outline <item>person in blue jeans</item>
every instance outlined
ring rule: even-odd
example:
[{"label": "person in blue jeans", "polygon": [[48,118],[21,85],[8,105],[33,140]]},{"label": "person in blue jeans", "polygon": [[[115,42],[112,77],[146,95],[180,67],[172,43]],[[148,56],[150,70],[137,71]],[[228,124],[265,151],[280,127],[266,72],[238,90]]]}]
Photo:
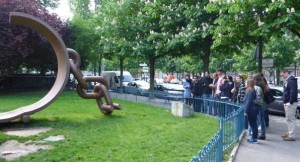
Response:
[{"label": "person in blue jeans", "polygon": [[265,97],[268,91],[268,88],[265,82],[263,76],[262,78],[260,73],[256,74],[253,77],[255,84],[255,86],[257,86],[261,88],[261,90],[255,92],[257,93],[259,92],[260,97],[261,95],[262,102],[260,106],[259,104],[259,107],[258,122],[261,129],[261,133],[258,138],[258,139],[263,140],[267,139],[266,138],[266,126],[265,115],[267,107],[266,97]]},{"label": "person in blue jeans", "polygon": [[258,113],[258,109],[256,105],[255,106],[256,93],[254,89],[254,81],[252,78],[248,78],[246,84],[246,93],[243,100],[243,104],[245,111],[245,116],[247,116],[247,118],[251,128],[252,128],[252,136],[251,138],[247,140],[249,143],[257,143],[258,134],[257,117]]},{"label": "person in blue jeans", "polygon": [[183,81],[184,95],[185,102],[187,105],[191,105],[191,95],[193,87],[191,86],[193,86],[192,81],[190,78],[190,75],[186,75],[185,78],[184,83]]}]

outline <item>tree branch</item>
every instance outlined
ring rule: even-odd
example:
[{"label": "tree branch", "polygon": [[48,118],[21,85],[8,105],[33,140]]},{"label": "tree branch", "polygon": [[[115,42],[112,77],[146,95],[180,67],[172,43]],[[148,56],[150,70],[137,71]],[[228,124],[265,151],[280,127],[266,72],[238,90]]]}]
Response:
[{"label": "tree branch", "polygon": [[296,35],[300,38],[300,32],[296,31],[298,30],[293,29],[289,29],[292,33]]}]

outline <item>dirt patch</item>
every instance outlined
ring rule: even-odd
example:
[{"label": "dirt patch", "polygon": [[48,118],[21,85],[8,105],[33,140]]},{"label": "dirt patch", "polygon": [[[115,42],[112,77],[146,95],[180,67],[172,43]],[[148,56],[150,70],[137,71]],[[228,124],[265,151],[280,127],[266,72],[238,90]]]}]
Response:
[{"label": "dirt patch", "polygon": [[47,127],[37,127],[33,128],[17,128],[9,129],[5,129],[2,131],[8,135],[12,135],[17,136],[26,137],[39,134],[39,133],[46,132],[52,129],[53,128]]},{"label": "dirt patch", "polygon": [[29,154],[30,153],[36,152],[40,150],[48,150],[53,148],[52,146],[48,145],[40,145],[25,143],[19,143],[18,141],[14,140],[10,140],[0,145],[0,157],[5,159],[9,161],[14,160],[22,156],[25,156]]},{"label": "dirt patch", "polygon": [[[6,141],[6,142],[1,144],[0,147],[0,158],[2,158],[8,161],[14,160],[22,156],[25,156],[31,153],[36,152],[42,150],[48,150],[54,148],[50,145],[47,145],[42,143],[49,142],[53,142],[63,140],[65,139],[63,135],[58,135],[56,136],[50,136],[42,140],[38,141],[28,141],[24,143],[21,143],[15,140]],[[2,131],[8,135],[10,135],[24,137],[35,135],[38,135],[39,133],[46,132],[52,129],[53,128],[47,127],[37,127],[33,128],[23,128],[3,129]]]}]

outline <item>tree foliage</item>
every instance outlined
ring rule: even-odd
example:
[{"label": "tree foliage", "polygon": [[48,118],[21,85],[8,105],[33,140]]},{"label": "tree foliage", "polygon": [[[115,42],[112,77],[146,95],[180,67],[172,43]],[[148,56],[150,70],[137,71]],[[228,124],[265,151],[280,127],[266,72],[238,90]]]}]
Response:
[{"label": "tree foliage", "polygon": [[0,56],[0,78],[10,74],[15,73],[22,68],[33,69],[41,72],[43,75],[47,70],[56,71],[56,60],[54,52],[50,45],[45,38],[36,32],[31,29],[25,27],[13,25],[9,25],[9,13],[13,11],[26,13],[32,15],[41,19],[46,22],[56,30],[62,37],[67,44],[68,40],[68,26],[59,19],[57,15],[53,15],[49,14],[47,10],[43,7],[34,1],[30,0],[14,1],[6,0],[2,0],[0,3]]},{"label": "tree foliage", "polygon": [[233,1],[227,1],[213,0],[207,7],[207,11],[218,13],[219,15],[215,22],[219,25],[217,27],[214,31],[214,46],[239,45],[245,43],[257,42],[257,37],[261,36],[265,38],[265,42],[273,35],[281,36],[285,33],[285,29],[292,30],[295,34],[299,35],[299,31],[300,23],[296,23],[300,21],[300,13],[295,11],[300,11],[300,4],[297,0],[285,1],[280,0],[268,1],[245,1],[241,0]]},{"label": "tree foliage", "polygon": [[[194,73],[200,72],[206,70],[214,70],[221,67],[227,71],[232,70],[237,70],[241,71],[254,70],[257,65],[257,61],[253,59],[256,44],[260,38],[263,38],[266,46],[273,36],[278,37],[282,36],[288,30],[297,35],[299,31],[299,4],[296,0],[288,1],[276,0],[272,1],[216,0],[206,0],[202,1],[194,0],[187,1],[183,0],[122,0],[112,1],[104,0],[95,5],[97,9],[95,12],[82,12],[88,5],[88,0],[77,0],[83,4],[78,13],[81,15],[87,14],[89,19],[94,20],[85,22],[93,25],[89,29],[94,31],[94,35],[99,35],[99,42],[104,58],[111,60],[117,60],[121,62],[121,66],[128,70],[130,66],[136,66],[136,63],[133,64],[132,58],[144,62],[148,62],[153,78],[154,68],[158,67],[167,72],[177,72],[175,71]],[[263,57],[269,57],[266,51]],[[86,44],[92,44],[88,40]]]},{"label": "tree foliage", "polygon": [[59,4],[59,0],[37,0],[38,4],[39,4],[44,7],[57,8]]}]

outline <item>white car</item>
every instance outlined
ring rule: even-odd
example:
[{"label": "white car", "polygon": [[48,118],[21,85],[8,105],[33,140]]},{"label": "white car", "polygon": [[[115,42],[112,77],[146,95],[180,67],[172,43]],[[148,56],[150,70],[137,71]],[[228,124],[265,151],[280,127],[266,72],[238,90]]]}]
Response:
[{"label": "white car", "polygon": [[128,83],[125,87],[125,93],[133,94],[138,95],[145,95],[149,94],[148,91],[150,87],[150,84],[149,83],[145,81],[138,80],[136,81],[132,81]]}]

